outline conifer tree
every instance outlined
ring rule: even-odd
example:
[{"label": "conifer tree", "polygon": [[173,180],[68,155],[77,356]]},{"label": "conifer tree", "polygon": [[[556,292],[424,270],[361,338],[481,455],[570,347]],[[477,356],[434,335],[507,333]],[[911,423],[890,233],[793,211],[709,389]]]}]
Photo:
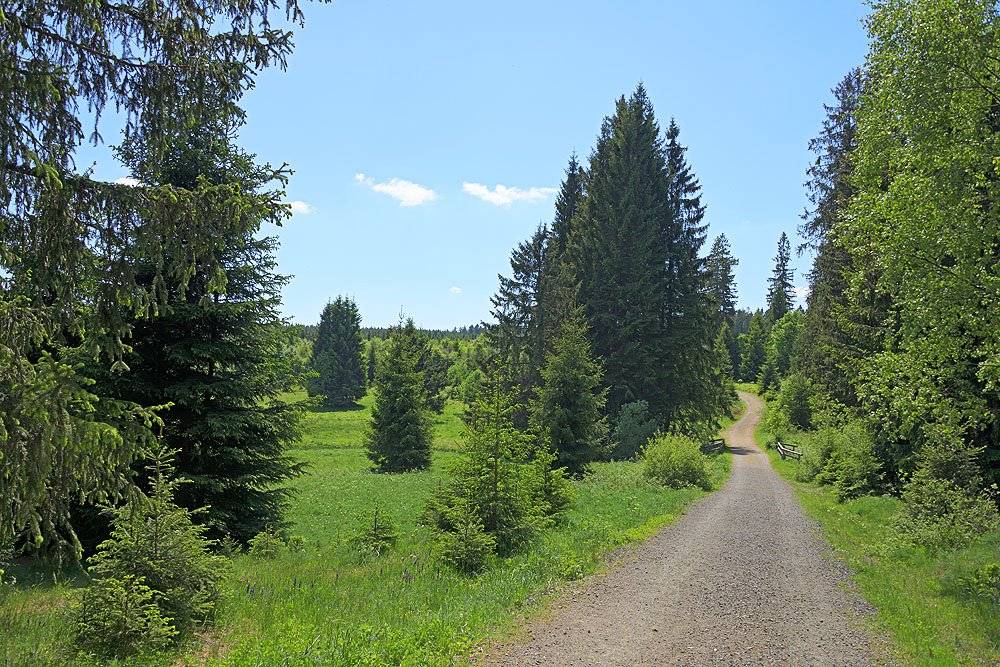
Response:
[{"label": "conifer tree", "polygon": [[383,348],[376,375],[375,398],[367,444],[368,457],[380,472],[399,472],[427,468],[430,463],[431,432],[425,404],[425,394],[422,375],[417,369],[419,350],[413,343],[412,332],[415,328],[411,319],[392,328]]},{"label": "conifer tree", "polygon": [[[285,326],[279,315],[280,291],[287,279],[275,273],[277,240],[247,235],[219,234],[214,259],[223,270],[225,294],[212,291],[217,274],[198,266],[182,291],[176,282],[161,280],[165,304],[154,317],[133,321],[133,346],[123,358],[129,370],[109,373],[100,366],[92,368],[98,391],[107,396],[141,405],[172,405],[159,413],[163,420],[162,441],[176,452],[177,471],[190,481],[177,489],[177,503],[189,509],[208,507],[195,518],[206,524],[213,540],[226,536],[243,543],[264,529],[281,526],[290,490],[282,484],[299,473],[302,468],[285,454],[286,447],[298,439],[300,407],[278,399],[278,393],[292,388],[295,376],[286,348]],[[119,153],[141,181],[187,188],[206,181],[252,190],[267,174],[253,166],[253,158],[231,147],[217,126],[207,125],[176,145],[159,165],[152,165],[142,146],[126,144]],[[155,281],[151,258],[142,258],[136,267],[139,284]]]},{"label": "conifer tree", "polygon": [[374,386],[377,366],[378,348],[377,338],[372,337],[368,339],[366,347],[366,359],[365,363],[366,383],[368,387]]},{"label": "conifer tree", "polygon": [[739,336],[740,347],[741,365],[739,377],[745,382],[755,382],[763,365],[765,356],[768,337],[768,329],[766,320],[759,310],[750,317],[749,327],[747,332]]},{"label": "conifer tree", "polygon": [[591,462],[596,460],[606,451],[608,426],[604,414],[606,389],[602,390],[602,373],[600,363],[593,358],[586,325],[582,313],[578,312],[565,322],[542,371],[543,385],[536,390],[536,397],[532,403],[532,424],[544,446],[555,454],[557,466],[565,468],[570,475],[581,476]]},{"label": "conifer tree", "polygon": [[716,323],[721,327],[723,323],[731,323],[735,313],[736,297],[736,285],[733,270],[740,261],[731,254],[731,246],[725,234],[719,234],[714,241],[706,262],[708,274],[709,291],[717,307]]},{"label": "conifer tree", "polygon": [[590,323],[594,350],[604,361],[609,413],[615,414],[623,404],[642,398],[659,407],[663,402],[660,368],[663,317],[665,309],[664,270],[668,260],[662,229],[671,221],[668,206],[670,187],[660,130],[644,88],[640,85],[630,98],[620,97],[613,116],[605,119],[588,168],[587,194],[579,211],[571,242],[571,256],[580,285],[580,299]]},{"label": "conifer tree", "polygon": [[505,557],[520,549],[534,538],[540,530],[551,524],[552,520],[546,513],[552,504],[544,501],[541,485],[543,479],[531,462],[532,445],[530,436],[516,428],[513,420],[516,409],[516,395],[503,367],[495,359],[488,362],[485,381],[466,414],[468,434],[462,456],[452,472],[452,478],[446,486],[440,487],[430,501],[427,514],[438,529],[452,534],[472,521],[493,539],[497,553]]},{"label": "conifer tree", "polygon": [[540,384],[540,370],[544,362],[546,326],[542,304],[543,273],[546,262],[545,254],[549,238],[548,228],[540,226],[529,240],[520,243],[512,253],[510,263],[512,272],[511,277],[499,276],[498,292],[491,298],[494,323],[489,332],[491,342],[503,363],[510,368],[510,379],[517,388],[517,408],[514,418],[519,427],[527,426],[527,406],[534,388]]},{"label": "conifer tree", "polygon": [[551,229],[552,234],[549,249],[553,258],[558,261],[563,260],[572,231],[574,219],[584,198],[586,173],[582,165],[578,162],[576,153],[572,153],[555,204],[555,213]]},{"label": "conifer tree", "polygon": [[767,298],[768,309],[767,314],[771,322],[776,322],[794,307],[793,271],[789,265],[790,259],[790,244],[786,233],[782,232],[779,238],[777,252],[774,260],[775,264],[768,282],[769,286]]},{"label": "conifer tree", "polygon": [[350,298],[340,296],[326,305],[321,315],[317,338],[314,344],[311,366],[316,375],[310,380],[309,389],[311,395],[323,397],[324,402],[330,407],[343,407],[351,405],[364,394],[365,376],[362,367],[362,341],[360,329],[361,318],[356,303]]}]

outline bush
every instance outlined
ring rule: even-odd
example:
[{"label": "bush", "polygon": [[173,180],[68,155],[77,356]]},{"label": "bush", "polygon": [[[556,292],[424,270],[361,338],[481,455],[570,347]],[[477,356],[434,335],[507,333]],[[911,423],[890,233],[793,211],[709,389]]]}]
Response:
[{"label": "bush", "polygon": [[793,427],[787,414],[777,402],[767,403],[765,408],[762,423],[763,429],[770,435],[773,440],[783,441],[787,441],[793,432]]},{"label": "bush", "polygon": [[663,485],[678,488],[692,486],[710,490],[712,486],[705,457],[701,452],[698,443],[692,439],[682,435],[660,435],[649,442],[643,453],[644,472],[646,476]]},{"label": "bush", "polygon": [[573,488],[566,476],[565,468],[555,468],[555,456],[549,449],[541,449],[536,451],[532,466],[535,472],[536,479],[532,485],[535,489],[536,504],[541,505],[544,515],[558,522],[567,508],[573,501]]},{"label": "bush", "polygon": [[636,458],[642,451],[648,441],[653,437],[660,427],[658,420],[650,414],[648,403],[643,400],[624,404],[619,411],[612,437],[614,449],[610,457],[614,460],[630,460]]},{"label": "bush", "polygon": [[194,625],[207,621],[213,615],[219,594],[219,584],[226,562],[225,558],[210,553],[213,542],[204,537],[206,528],[192,523],[192,512],[173,503],[175,489],[183,480],[173,479],[172,454],[161,448],[150,467],[151,496],[140,492],[124,507],[112,510],[113,519],[111,536],[97,547],[97,552],[90,560],[89,572],[96,580],[113,579],[123,582],[140,582],[154,592],[153,599],[163,615],[182,635]]},{"label": "bush", "polygon": [[278,557],[284,549],[285,544],[280,535],[273,531],[269,530],[257,534],[250,541],[248,550],[248,554],[252,557],[262,560],[272,560]]},{"label": "bush", "polygon": [[897,522],[897,527],[904,539],[932,550],[945,550],[961,548],[982,534],[1000,527],[1000,519],[994,500],[985,493],[973,493],[951,480],[940,479],[930,474],[927,468],[919,468],[903,490],[904,511]]},{"label": "bush", "polygon": [[110,577],[98,580],[82,590],[72,609],[76,646],[82,651],[104,658],[123,658],[138,654],[147,654],[162,651],[171,645],[177,633],[169,618],[163,616],[156,600],[156,594],[140,577],[126,576],[121,579]]},{"label": "bush", "polygon": [[777,398],[777,402],[783,412],[787,414],[790,424],[795,427],[804,430],[812,428],[813,421],[812,416],[812,402],[814,391],[808,379],[800,373],[793,373],[782,381]]},{"label": "bush", "polygon": [[963,583],[967,593],[973,597],[994,605],[1000,605],[1000,561],[995,561],[981,566],[969,577]]},{"label": "bush", "polygon": [[390,517],[375,506],[370,516],[366,521],[359,533],[354,537],[353,542],[360,554],[364,557],[378,557],[397,543],[398,536],[396,528]]},{"label": "bush", "polygon": [[466,574],[476,574],[485,569],[496,548],[496,540],[489,534],[485,532],[482,524],[473,513],[459,506],[452,509],[449,521],[454,529],[449,532],[442,532],[439,537],[439,546],[443,560],[449,565],[457,570]]},{"label": "bush", "polygon": [[829,445],[826,462],[822,470],[816,477],[818,481],[833,485],[839,502],[882,491],[884,474],[882,462],[875,453],[873,438],[862,422],[854,419],[839,429],[824,428]]}]

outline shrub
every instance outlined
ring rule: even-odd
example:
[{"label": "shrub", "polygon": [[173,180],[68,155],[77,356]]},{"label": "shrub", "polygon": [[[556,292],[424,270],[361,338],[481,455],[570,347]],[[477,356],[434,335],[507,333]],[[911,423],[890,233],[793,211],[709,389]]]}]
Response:
[{"label": "shrub", "polygon": [[248,554],[252,557],[262,560],[272,560],[278,557],[281,553],[285,546],[284,542],[276,532],[270,530],[259,533],[250,540]]},{"label": "shrub", "polygon": [[944,550],[960,548],[982,534],[1000,527],[1000,519],[994,500],[985,493],[973,493],[950,480],[937,478],[930,474],[927,468],[919,468],[906,485],[903,492],[904,510],[897,522],[897,527],[904,539],[932,550]]},{"label": "shrub", "polygon": [[800,373],[793,373],[782,381],[777,398],[777,402],[783,412],[787,414],[790,424],[797,428],[805,430],[812,428],[812,400],[814,392],[809,380]]},{"label": "shrub", "polygon": [[565,468],[555,468],[555,456],[549,449],[539,449],[535,454],[532,464],[536,478],[534,482],[536,504],[540,506],[546,516],[558,521],[573,499],[573,488],[566,476]]},{"label": "shrub", "polygon": [[994,561],[980,567],[964,581],[964,586],[968,594],[991,604],[1000,605],[1000,561]]},{"label": "shrub", "polygon": [[661,435],[650,441],[643,453],[644,472],[646,476],[663,485],[678,488],[693,486],[708,490],[712,487],[705,456],[701,452],[697,442],[683,435]]},{"label": "shrub", "polygon": [[178,633],[169,618],[163,616],[156,600],[156,594],[140,577],[126,576],[121,579],[110,577],[97,580],[82,590],[72,609],[76,645],[80,650],[104,658],[123,658],[134,655],[159,652],[169,647]]},{"label": "shrub", "polygon": [[361,530],[354,536],[353,543],[363,557],[378,557],[397,543],[398,536],[396,528],[390,517],[386,514],[376,505],[371,514],[366,520]]},{"label": "shrub", "polygon": [[192,523],[192,512],[173,503],[175,488],[184,481],[173,478],[172,453],[161,448],[148,468],[150,472],[151,496],[140,492],[125,506],[111,511],[113,517],[111,536],[97,547],[97,552],[90,560],[89,572],[97,580],[116,579],[122,582],[141,582],[154,592],[153,598],[161,613],[182,634],[196,624],[207,621],[213,614],[219,594],[219,583],[226,561],[223,557],[211,554],[209,549],[215,544],[204,537],[206,528]]},{"label": "shrub", "polygon": [[773,440],[787,441],[793,432],[793,427],[787,414],[777,402],[771,402],[765,408],[762,423],[763,429],[770,435]]},{"label": "shrub", "polygon": [[799,481],[814,481],[824,470],[836,445],[836,441],[840,433],[838,429],[831,427],[824,427],[817,431],[810,437],[803,440],[801,449],[803,454],[795,471],[795,478]]},{"label": "shrub", "polygon": [[611,456],[612,460],[628,460],[636,458],[642,451],[648,441],[653,437],[660,427],[658,420],[650,414],[648,403],[643,400],[624,404],[619,411],[612,437],[614,449]]},{"label": "shrub", "polygon": [[874,449],[874,439],[861,421],[853,420],[839,429],[825,429],[830,447],[824,467],[816,477],[818,481],[833,485],[839,502],[846,500],[878,492],[882,489],[884,474],[883,466]]},{"label": "shrub", "polygon": [[485,532],[482,524],[476,516],[466,508],[458,506],[451,510],[450,523],[454,526],[451,532],[442,532],[439,537],[439,547],[444,561],[453,568],[466,574],[476,574],[485,569],[496,548],[496,541],[493,536]]}]

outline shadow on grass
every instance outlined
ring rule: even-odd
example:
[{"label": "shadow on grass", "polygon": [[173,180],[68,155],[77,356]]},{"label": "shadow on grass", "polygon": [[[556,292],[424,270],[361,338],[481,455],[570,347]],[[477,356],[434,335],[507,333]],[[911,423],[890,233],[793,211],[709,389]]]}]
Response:
[{"label": "shadow on grass", "polygon": [[320,403],[310,408],[307,412],[324,413],[351,412],[361,411],[365,409],[365,406],[357,402],[347,404],[329,405]]}]

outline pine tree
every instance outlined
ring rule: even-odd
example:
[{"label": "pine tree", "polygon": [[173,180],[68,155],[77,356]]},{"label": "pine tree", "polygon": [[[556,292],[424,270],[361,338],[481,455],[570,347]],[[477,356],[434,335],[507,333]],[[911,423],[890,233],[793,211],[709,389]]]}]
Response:
[{"label": "pine tree", "polygon": [[686,159],[686,148],[679,143],[679,126],[671,119],[665,142],[666,166],[669,178],[668,201],[668,217],[660,227],[661,241],[668,252],[663,287],[664,299],[660,348],[661,391],[657,402],[658,412],[670,427],[685,429],[694,428],[696,424],[712,421],[728,411],[731,404],[731,395],[721,383],[716,372],[717,364],[712,345],[717,333],[715,314],[718,307],[707,295],[710,277],[704,260],[699,254],[706,237],[705,208],[701,201],[701,187]]},{"label": "pine tree", "polygon": [[856,404],[856,397],[843,367],[850,358],[857,356],[858,342],[851,339],[843,321],[848,295],[848,274],[851,269],[851,256],[834,236],[834,228],[856,192],[850,182],[852,170],[851,154],[856,149],[857,113],[862,87],[860,69],[854,69],[833,90],[835,104],[823,106],[826,114],[820,134],[809,142],[809,147],[816,155],[816,162],[808,169],[807,192],[813,208],[804,213],[800,233],[816,253],[809,277],[810,287],[803,336],[808,342],[803,345],[801,362],[803,371],[815,384],[824,388],[833,398],[846,405]]},{"label": "pine tree", "polygon": [[[262,220],[279,223],[287,216],[280,189],[261,183],[255,191],[203,182],[190,189],[142,182],[137,188],[100,181],[80,169],[77,149],[88,138],[100,143],[108,114],[124,145],[137,141],[148,147],[149,163],[159,163],[175,141],[208,116],[225,115],[230,131],[242,115],[241,98],[263,68],[284,63],[292,47],[292,31],[267,29],[279,15],[302,19],[296,0],[278,9],[270,2],[252,0],[239,6],[239,22],[230,21],[232,6],[202,0],[180,3],[82,3],[66,0],[29,0],[4,8],[0,119],[0,248],[0,430],[5,435],[0,472],[0,546],[22,535],[29,546],[68,543],[79,556],[68,518],[74,503],[117,502],[129,488],[129,467],[151,438],[156,419],[150,412],[87,392],[88,379],[79,375],[98,351],[105,367],[119,369],[133,321],[162,307],[162,280],[176,280],[183,292],[193,265],[219,277],[222,270],[215,255],[219,240],[255,234]],[[157,275],[141,284],[131,257],[147,258]],[[288,169],[269,169],[269,183],[282,183]],[[212,285],[214,294],[224,291],[221,279]]]},{"label": "pine tree", "polygon": [[714,241],[706,262],[708,274],[709,291],[717,307],[716,323],[721,327],[723,323],[731,323],[734,316],[737,296],[735,278],[733,270],[740,261],[732,255],[729,241],[724,234],[720,234]]},{"label": "pine tree", "polygon": [[552,235],[549,248],[554,259],[562,260],[566,251],[569,240],[573,232],[573,223],[585,195],[586,173],[574,152],[570,158],[555,204],[555,214],[551,229]]},{"label": "pine tree", "polygon": [[602,373],[600,363],[593,358],[586,325],[582,313],[578,313],[566,321],[542,372],[543,383],[532,403],[532,424],[544,446],[555,454],[557,466],[565,468],[570,475],[581,476],[591,462],[596,460],[605,452],[608,427],[604,412],[606,390],[602,390]]},{"label": "pine tree", "polygon": [[[128,371],[109,373],[98,367],[92,369],[101,394],[142,405],[173,404],[159,413],[163,420],[162,441],[177,452],[176,468],[189,481],[177,490],[177,503],[189,509],[208,507],[196,517],[207,525],[213,540],[226,536],[243,543],[266,528],[281,526],[290,490],[282,484],[300,473],[302,467],[285,454],[286,447],[298,439],[301,407],[277,398],[296,381],[287,353],[283,320],[279,316],[280,290],[288,279],[276,274],[276,239],[219,234],[215,260],[222,267],[225,293],[213,291],[218,275],[199,266],[188,280],[184,292],[176,283],[161,281],[166,303],[154,317],[133,321],[132,347],[124,358]],[[140,146],[126,145],[120,154],[143,181],[191,189],[199,181],[229,181],[231,187],[252,188],[267,175],[253,166],[252,157],[234,149],[209,125],[178,144],[155,169]],[[138,282],[154,281],[155,272],[148,260],[137,265]]]},{"label": "pine tree", "polygon": [[661,135],[644,88],[640,85],[630,98],[620,97],[614,115],[605,120],[588,168],[587,193],[574,226],[570,252],[580,286],[580,301],[589,320],[595,353],[604,360],[609,412],[613,414],[624,404],[642,398],[658,406],[662,405],[664,388],[658,369],[661,363],[662,319],[665,311],[664,268],[669,261],[661,230],[671,220],[668,208],[670,185]]},{"label": "pine tree", "polygon": [[366,347],[366,359],[365,363],[366,383],[368,387],[374,386],[377,366],[378,350],[378,339],[373,337],[368,339]]},{"label": "pine tree", "polygon": [[362,367],[362,355],[363,343],[360,330],[361,317],[355,302],[350,298],[338,296],[336,300],[327,304],[321,315],[317,338],[314,344],[311,366],[316,375],[310,380],[309,389],[311,395],[322,396],[327,405],[333,407],[343,407],[351,405],[365,393],[365,376]]},{"label": "pine tree", "polygon": [[376,375],[375,398],[367,444],[368,457],[380,472],[399,472],[427,468],[430,463],[431,432],[425,405],[425,394],[422,375],[417,369],[419,350],[413,343],[412,332],[415,328],[411,319],[391,329],[384,346]]},{"label": "pine tree", "polygon": [[549,236],[548,228],[540,226],[529,240],[520,243],[512,253],[510,262],[512,273],[511,277],[499,276],[499,289],[491,299],[494,324],[489,331],[490,339],[503,364],[511,369],[510,379],[517,388],[517,408],[514,419],[519,428],[527,425],[527,406],[533,391],[540,383],[540,370],[544,362],[546,325],[542,308],[543,272],[546,262],[545,254]]},{"label": "pine tree", "polygon": [[767,298],[768,309],[767,314],[771,322],[776,322],[794,307],[793,271],[789,265],[790,259],[790,244],[786,233],[782,232],[779,238],[777,253],[774,259],[775,264],[768,282],[769,286]]},{"label": "pine tree", "polygon": [[743,382],[756,382],[765,357],[768,332],[767,322],[761,312],[757,311],[751,316],[748,331],[739,335],[741,364],[739,376]]},{"label": "pine tree", "polygon": [[468,435],[461,459],[452,471],[452,478],[447,485],[440,487],[430,501],[427,514],[438,529],[448,533],[459,531],[471,521],[494,540],[497,553],[504,557],[519,550],[538,535],[540,530],[551,524],[552,519],[546,515],[549,504],[542,501],[541,478],[530,460],[532,449],[530,437],[515,427],[516,396],[502,366],[494,359],[487,366],[485,383],[466,413]]}]

